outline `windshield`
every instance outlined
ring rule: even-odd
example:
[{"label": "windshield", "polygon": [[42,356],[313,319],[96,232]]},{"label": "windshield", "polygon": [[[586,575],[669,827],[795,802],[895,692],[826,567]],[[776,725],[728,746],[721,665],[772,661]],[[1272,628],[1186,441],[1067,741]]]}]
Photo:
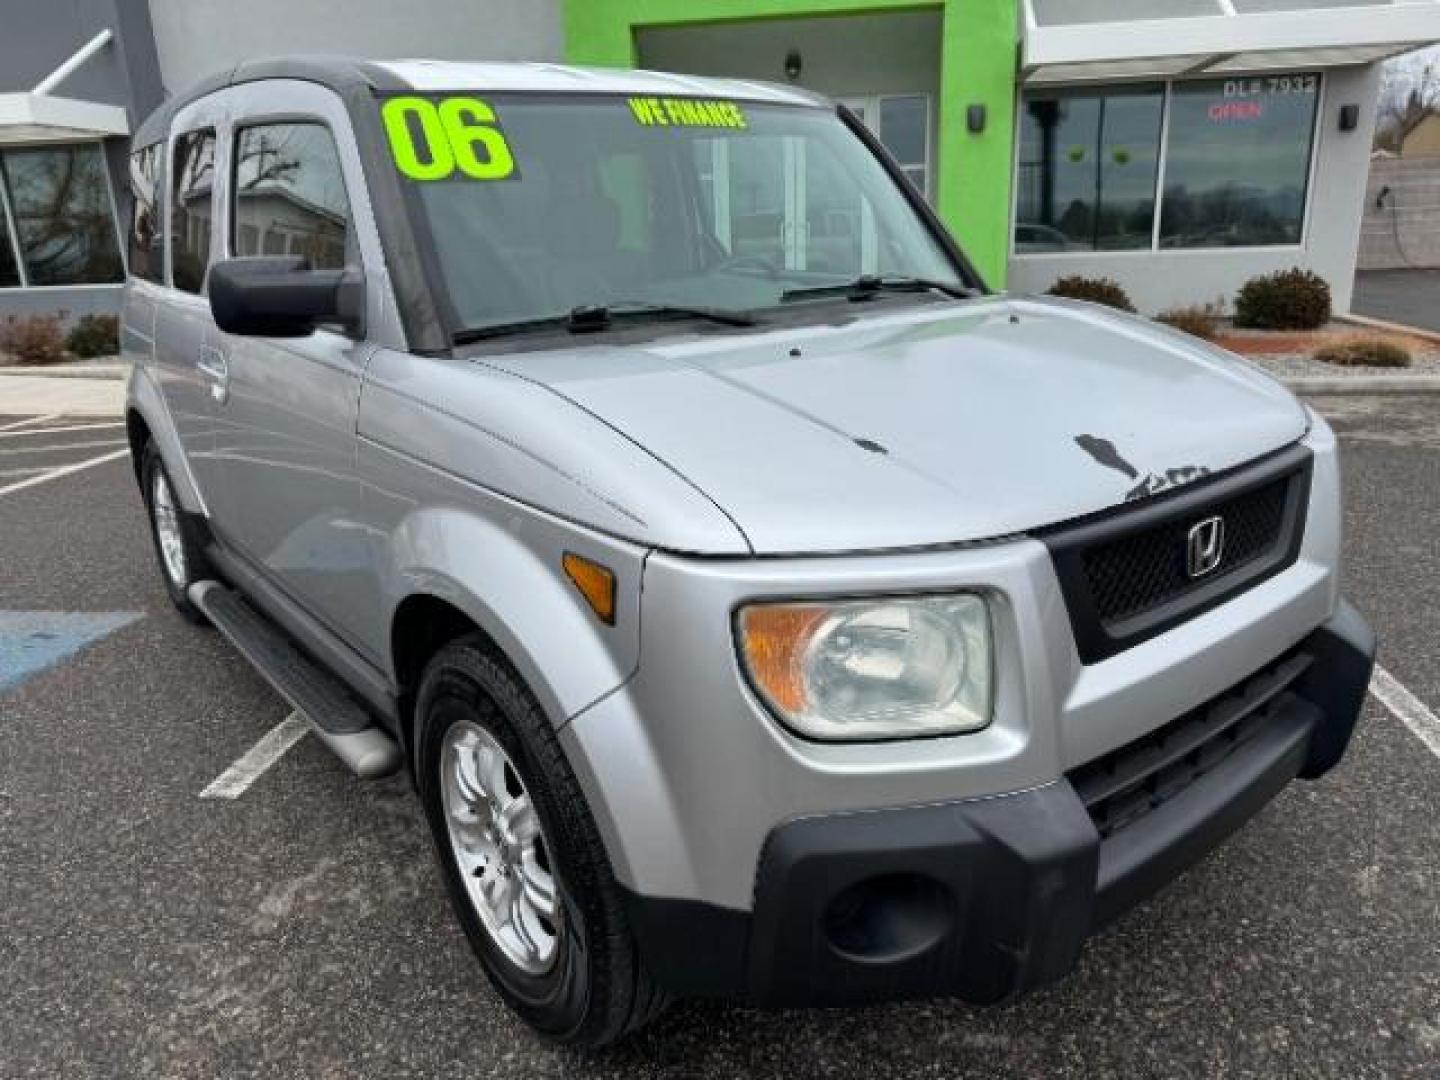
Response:
[{"label": "windshield", "polygon": [[459,327],[480,328],[556,318],[577,308],[652,305],[753,312],[797,300],[835,298],[808,290],[868,276],[923,279],[963,289],[958,270],[875,156],[833,113],[824,110],[699,99],[509,96],[389,99],[382,115],[397,167],[410,183],[437,255],[439,273]]}]

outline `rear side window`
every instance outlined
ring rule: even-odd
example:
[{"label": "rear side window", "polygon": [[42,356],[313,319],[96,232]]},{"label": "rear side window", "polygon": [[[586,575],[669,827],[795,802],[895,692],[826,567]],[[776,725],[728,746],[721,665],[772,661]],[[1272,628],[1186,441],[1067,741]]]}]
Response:
[{"label": "rear side window", "polygon": [[158,211],[158,180],[162,150],[161,145],[153,145],[130,155],[130,185],[132,200],[132,212],[129,241],[129,269],[135,277],[158,283],[163,281],[163,231]]},{"label": "rear side window", "polygon": [[236,255],[293,255],[307,258],[312,269],[338,269],[346,266],[350,235],[351,212],[335,142],[329,129],[320,123],[285,123],[255,126],[241,130],[236,137],[232,247]]},{"label": "rear side window", "polygon": [[175,142],[172,172],[172,206],[170,240],[172,285],[187,292],[198,293],[202,291],[209,259],[213,216],[213,191],[216,137],[213,128],[180,135]]}]

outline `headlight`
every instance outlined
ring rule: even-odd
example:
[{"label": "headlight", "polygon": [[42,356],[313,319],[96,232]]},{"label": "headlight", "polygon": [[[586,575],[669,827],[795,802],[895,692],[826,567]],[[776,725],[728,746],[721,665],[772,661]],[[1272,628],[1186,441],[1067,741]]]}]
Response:
[{"label": "headlight", "polygon": [[978,730],[991,722],[993,688],[993,648],[988,604],[976,594],[834,602],[764,603],[743,607],[738,616],[739,647],[744,667],[754,688],[782,721],[802,735],[821,740],[880,740],[956,734]]}]

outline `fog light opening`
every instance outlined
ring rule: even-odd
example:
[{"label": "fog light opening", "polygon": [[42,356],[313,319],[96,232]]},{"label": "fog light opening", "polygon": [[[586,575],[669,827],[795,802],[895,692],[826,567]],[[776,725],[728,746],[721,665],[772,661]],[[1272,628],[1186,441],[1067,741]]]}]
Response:
[{"label": "fog light opening", "polygon": [[866,879],[845,889],[830,902],[822,918],[822,930],[831,947],[846,958],[866,963],[892,963],[907,960],[928,951],[944,938],[953,921],[949,893],[938,881],[918,874],[892,874]]}]

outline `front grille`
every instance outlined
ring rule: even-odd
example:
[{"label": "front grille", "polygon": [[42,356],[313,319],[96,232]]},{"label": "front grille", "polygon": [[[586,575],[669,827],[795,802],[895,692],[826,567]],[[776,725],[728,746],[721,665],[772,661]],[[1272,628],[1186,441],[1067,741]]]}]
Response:
[{"label": "front grille", "polygon": [[1312,663],[1310,654],[1294,651],[1222,695],[1160,728],[1067,774],[1103,840],[1131,825],[1170,800],[1220,766],[1264,727],[1287,700],[1290,688]]},{"label": "front grille", "polygon": [[1186,538],[1197,517],[1189,514],[1152,529],[1087,549],[1082,556],[1087,584],[1100,618],[1110,625],[1173,600],[1214,578],[1223,576],[1272,551],[1280,540],[1290,479],[1284,478],[1220,503],[1211,504],[1199,512],[1205,517],[1218,516],[1225,522],[1223,554],[1220,564],[1205,578],[1191,579],[1186,571]]},{"label": "front grille", "polygon": [[[1082,662],[1089,664],[1103,660],[1196,616],[1290,566],[1299,555],[1309,494],[1312,455],[1298,444],[1251,466],[1202,480],[1135,505],[1128,505],[1036,533],[1051,553]],[[1187,568],[1187,543],[1191,528],[1213,516],[1223,520],[1224,540],[1220,563],[1203,576],[1191,577]]]}]

